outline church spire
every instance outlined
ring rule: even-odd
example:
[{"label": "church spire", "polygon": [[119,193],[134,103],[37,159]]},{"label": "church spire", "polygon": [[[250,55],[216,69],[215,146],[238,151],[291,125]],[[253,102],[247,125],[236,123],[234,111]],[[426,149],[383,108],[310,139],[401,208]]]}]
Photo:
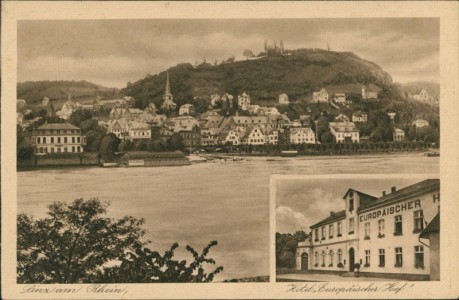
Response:
[{"label": "church spire", "polygon": [[167,77],[166,82],[165,95],[171,95],[170,83],[169,78],[169,74],[167,70]]}]

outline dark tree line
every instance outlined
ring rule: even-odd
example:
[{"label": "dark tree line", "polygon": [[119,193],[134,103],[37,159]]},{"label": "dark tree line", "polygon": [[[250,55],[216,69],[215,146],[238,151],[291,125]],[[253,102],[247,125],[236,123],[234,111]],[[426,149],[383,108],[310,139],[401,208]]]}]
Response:
[{"label": "dark tree line", "polygon": [[291,269],[295,269],[296,253],[298,243],[306,240],[310,236],[303,231],[298,231],[293,234],[287,233],[285,234],[277,232],[276,235],[276,269],[285,269],[283,268]]}]

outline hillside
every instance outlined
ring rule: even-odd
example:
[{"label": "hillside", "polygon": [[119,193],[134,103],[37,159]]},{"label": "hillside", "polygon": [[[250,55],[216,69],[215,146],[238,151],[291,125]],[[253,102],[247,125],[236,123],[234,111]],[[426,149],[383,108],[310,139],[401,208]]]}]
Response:
[{"label": "hillside", "polygon": [[51,100],[64,100],[68,98],[69,92],[74,100],[79,101],[91,100],[98,96],[110,98],[118,93],[118,89],[114,88],[108,88],[85,81],[28,81],[28,82],[17,83],[17,99],[25,99],[30,104],[35,104],[40,101],[43,97],[47,97]]},{"label": "hillside", "polygon": [[[362,59],[350,52],[338,52],[315,49],[301,49],[299,50],[289,51],[287,56],[279,56],[265,57],[243,61],[229,62],[217,65],[212,65],[204,63],[194,68],[191,64],[181,64],[169,69],[172,93],[176,102],[180,105],[197,98],[209,100],[211,94],[228,92],[236,96],[246,90],[250,94],[254,103],[273,104],[277,99],[279,94],[287,93],[292,101],[307,101],[311,99],[312,92],[324,87],[331,92],[344,92],[350,94],[361,94],[361,85],[371,83],[379,87],[390,85],[392,81],[391,76],[374,63]],[[142,107],[152,100],[159,106],[164,91],[166,76],[166,71],[155,75],[150,75],[136,82],[121,90],[121,93],[134,97],[137,101],[137,106]]]}]

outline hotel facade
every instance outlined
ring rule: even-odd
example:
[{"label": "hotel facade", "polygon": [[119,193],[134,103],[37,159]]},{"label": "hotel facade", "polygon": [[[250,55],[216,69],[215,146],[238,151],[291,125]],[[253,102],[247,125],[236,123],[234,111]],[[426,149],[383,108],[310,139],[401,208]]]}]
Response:
[{"label": "hotel facade", "polygon": [[309,270],[325,272],[358,272],[366,276],[384,277],[417,280],[439,280],[439,238],[426,238],[425,230],[434,218],[439,220],[440,202],[440,183],[438,179],[428,179],[399,190],[392,186],[390,193],[383,192],[382,196],[378,197],[372,196],[350,188],[343,197],[344,210],[337,212],[331,212],[329,216],[309,227],[312,232],[309,240],[298,244],[296,256],[296,269],[301,270]]}]

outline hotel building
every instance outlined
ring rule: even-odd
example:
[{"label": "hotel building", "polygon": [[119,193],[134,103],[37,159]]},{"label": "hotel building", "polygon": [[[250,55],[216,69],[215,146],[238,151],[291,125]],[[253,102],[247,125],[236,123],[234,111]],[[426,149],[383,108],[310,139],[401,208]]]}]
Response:
[{"label": "hotel building", "polygon": [[309,240],[298,244],[296,256],[296,266],[298,270],[307,270],[340,273],[357,271],[366,276],[396,278],[414,280],[438,280],[439,269],[438,262],[439,248],[439,238],[434,238],[424,231],[435,217],[439,225],[440,195],[440,183],[438,179],[429,179],[398,190],[393,186],[390,193],[383,192],[382,196],[375,197],[350,188],[343,197],[344,210],[337,212],[331,212],[329,216],[309,227],[312,232]]},{"label": "hotel building", "polygon": [[71,124],[63,123],[55,123],[51,124],[46,124],[42,125],[33,131],[32,136],[32,143],[36,148],[36,153],[76,153],[83,152],[83,147],[86,143],[86,138],[84,134],[82,134],[81,129]]}]

